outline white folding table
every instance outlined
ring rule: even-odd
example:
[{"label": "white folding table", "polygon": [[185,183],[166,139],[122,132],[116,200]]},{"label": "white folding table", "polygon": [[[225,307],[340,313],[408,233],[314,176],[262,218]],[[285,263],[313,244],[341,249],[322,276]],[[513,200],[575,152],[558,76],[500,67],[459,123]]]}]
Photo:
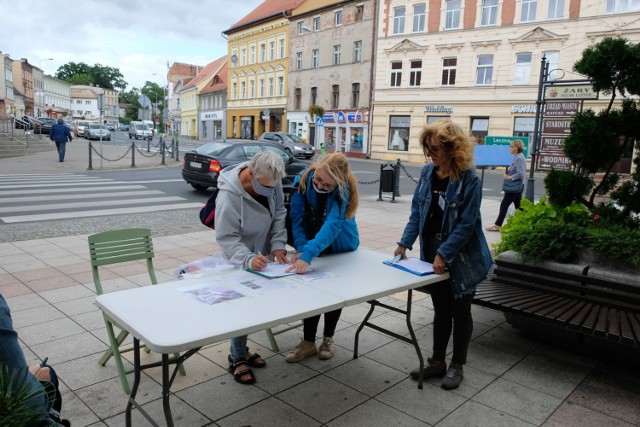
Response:
[{"label": "white folding table", "polygon": [[[234,276],[247,273],[237,270],[224,271],[218,275],[188,281],[189,286],[225,281],[225,287],[239,291],[246,297],[209,305],[192,298],[178,289],[188,284],[183,280],[104,294],[97,297],[95,304],[134,337],[134,382],[126,409],[126,423],[130,427],[132,406],[136,406],[151,423],[156,425],[135,400],[142,370],[162,365],[163,407],[167,426],[173,426],[169,398],[171,385],[178,370],[169,375],[169,365],[182,363],[205,345],[331,311],[366,301],[371,304],[371,309],[356,333],[355,358],[357,354],[358,336],[363,327],[367,326],[414,345],[422,368],[423,358],[410,322],[411,289],[448,279],[448,274],[419,276],[381,264],[391,256],[368,250],[359,250],[354,252],[332,255],[314,260],[312,264],[317,271],[330,271],[334,276],[310,282],[306,282],[290,277],[278,279],[288,285],[262,293],[252,294],[238,284],[230,283]],[[368,322],[376,305],[405,314],[411,340]],[[406,311],[379,303],[375,299],[405,290],[409,291]],[[140,366],[140,339],[150,349],[162,355],[162,361]],[[178,359],[170,359],[169,354],[184,352]],[[422,371],[418,386],[422,389]]]}]

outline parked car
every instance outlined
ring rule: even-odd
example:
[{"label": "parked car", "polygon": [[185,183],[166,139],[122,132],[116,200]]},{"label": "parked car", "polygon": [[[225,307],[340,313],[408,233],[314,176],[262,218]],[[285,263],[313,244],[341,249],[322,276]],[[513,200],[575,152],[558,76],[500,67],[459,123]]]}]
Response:
[{"label": "parked car", "polygon": [[123,132],[128,132],[130,127],[130,125],[128,124],[122,124],[120,128],[120,130],[125,131]]},{"label": "parked car", "polygon": [[52,118],[37,118],[36,121],[35,128],[34,128],[36,133],[49,134],[51,133],[51,127],[57,123],[57,120]]},{"label": "parked car", "polygon": [[260,136],[259,140],[279,144],[290,154],[296,157],[310,159],[315,155],[315,151],[314,147],[304,141],[296,135],[279,132],[265,132]]},{"label": "parked car", "polygon": [[17,129],[23,129],[28,128],[26,129],[33,130],[34,128],[34,120],[31,118],[27,116],[22,116],[24,117],[16,117],[14,121],[16,130]]},{"label": "parked car", "polygon": [[141,139],[147,139],[152,140],[152,132],[150,128],[145,124],[139,121],[131,121],[128,132],[129,139],[135,138],[136,140]]},{"label": "parked car", "polygon": [[248,160],[253,156],[264,151],[274,151],[283,158],[286,169],[286,175],[282,180],[283,187],[287,200],[293,185],[293,181],[296,175],[307,167],[307,163],[299,161],[289,154],[276,144],[263,142],[249,141],[232,142],[228,141],[211,141],[192,151],[185,154],[182,172],[183,179],[195,189],[201,191],[211,187],[216,187],[219,173],[222,169]]},{"label": "parked car", "polygon": [[110,140],[111,136],[109,131],[104,125],[96,124],[90,124],[85,130],[85,138],[92,140],[98,140],[102,135],[102,140]]},{"label": "parked car", "polygon": [[78,121],[75,126],[75,136],[78,137],[84,137],[85,135],[85,130],[89,125],[90,123],[86,121]]}]

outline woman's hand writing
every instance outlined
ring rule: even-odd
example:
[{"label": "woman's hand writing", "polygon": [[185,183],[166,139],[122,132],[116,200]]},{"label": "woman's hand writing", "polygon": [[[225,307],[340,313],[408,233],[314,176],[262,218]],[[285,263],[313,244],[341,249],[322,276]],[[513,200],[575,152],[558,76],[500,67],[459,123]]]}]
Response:
[{"label": "woman's hand writing", "polygon": [[267,264],[267,258],[263,255],[259,253],[252,259],[251,264],[251,269],[258,271],[263,269],[266,268]]}]

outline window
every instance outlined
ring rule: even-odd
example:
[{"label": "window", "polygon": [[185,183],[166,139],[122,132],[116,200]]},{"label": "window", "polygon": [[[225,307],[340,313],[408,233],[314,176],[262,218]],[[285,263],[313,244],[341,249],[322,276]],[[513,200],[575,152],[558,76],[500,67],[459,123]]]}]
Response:
[{"label": "window", "polygon": [[483,26],[496,25],[497,21],[498,5],[498,0],[483,0],[482,7],[482,12],[481,25]]},{"label": "window", "polygon": [[607,0],[606,7],[606,13],[608,14],[629,12],[640,11],[640,1],[636,0]]},{"label": "window", "polygon": [[457,58],[443,58],[442,63],[442,75],[441,84],[444,86],[451,86],[455,85],[455,82],[457,70]]},{"label": "window", "polygon": [[255,62],[255,46],[251,46],[250,49],[250,64],[254,64]]},{"label": "window", "polygon": [[319,49],[313,49],[312,54],[312,68],[319,68]]},{"label": "window", "polygon": [[265,90],[264,79],[259,79],[259,95],[260,97],[264,97],[265,95]]},{"label": "window", "polygon": [[476,85],[490,85],[492,80],[493,62],[493,55],[478,55],[477,66]]},{"label": "window", "polygon": [[296,52],[296,70],[301,70],[302,68],[302,52]]},{"label": "window", "polygon": [[76,100],[76,104],[82,104],[82,100]]},{"label": "window", "polygon": [[426,3],[421,3],[413,5],[413,32],[415,33],[420,32],[424,32],[425,24]]},{"label": "window", "polygon": [[408,144],[410,132],[410,116],[390,116],[388,150],[401,151],[408,151]]},{"label": "window", "polygon": [[333,61],[333,65],[339,65],[340,63],[340,57],[341,45],[334,45]]},{"label": "window", "polygon": [[359,105],[360,85],[359,83],[353,83],[352,86],[352,91],[351,108],[357,109]]},{"label": "window", "polygon": [[446,0],[446,6],[445,29],[458,29],[460,22],[461,4],[461,0]]},{"label": "window", "polygon": [[265,62],[266,60],[266,46],[264,43],[260,45],[260,62]]},{"label": "window", "polygon": [[551,81],[555,81],[557,78],[557,70],[559,67],[559,51],[550,51],[544,52],[544,56],[545,56],[548,62],[548,76],[547,80]]},{"label": "window", "polygon": [[316,105],[317,103],[317,87],[311,87],[310,92],[310,101],[311,105]]},{"label": "window", "polygon": [[335,26],[341,26],[342,24],[342,11],[340,10],[335,12],[335,18],[334,23],[335,21]]},{"label": "window", "polygon": [[358,5],[356,6],[355,17],[355,21],[357,22],[362,21],[364,12],[364,5]]},{"label": "window", "polygon": [[246,49],[244,48],[241,49],[240,58],[240,65],[242,66],[246,65]]},{"label": "window", "polygon": [[297,31],[298,35],[302,35],[303,33],[304,24],[303,21],[298,21],[297,24]]},{"label": "window", "polygon": [[531,22],[535,21],[536,16],[537,4],[537,0],[522,0],[521,22]]},{"label": "window", "polygon": [[274,78],[270,78],[268,79],[269,89],[269,97],[273,97],[274,95]]},{"label": "window", "polygon": [[362,41],[357,41],[353,43],[355,44],[354,45],[353,62],[361,62],[362,56]]},{"label": "window", "polygon": [[278,77],[278,94],[279,96],[283,96],[284,94],[284,77]]},{"label": "window", "polygon": [[564,7],[564,0],[549,0],[548,10],[547,15],[547,19],[562,19],[563,15]]},{"label": "window", "polygon": [[513,136],[520,137],[527,137],[531,139],[533,137],[535,121],[535,117],[515,117],[514,125],[514,129]]},{"label": "window", "polygon": [[394,7],[393,30],[393,34],[403,34],[405,25],[405,6],[399,7]]},{"label": "window", "polygon": [[335,109],[339,108],[339,96],[340,94],[339,85],[332,85],[332,101],[331,105],[333,109]]},{"label": "window", "polygon": [[531,73],[532,57],[532,53],[517,53],[516,56],[516,62],[514,78],[513,85],[528,85],[530,82]]},{"label": "window", "polygon": [[237,83],[233,83],[232,86],[232,99],[237,99]]},{"label": "window", "polygon": [[242,81],[240,87],[240,97],[241,99],[245,99],[246,97],[246,82]]},{"label": "window", "polygon": [[[254,81],[253,79],[249,81],[250,85],[250,89],[249,96],[250,98],[254,98],[255,96],[255,79]],[[217,97],[216,100],[217,102]]]},{"label": "window", "polygon": [[318,16],[313,18],[313,31],[319,31],[320,29],[320,17]]},{"label": "window", "polygon": [[478,145],[484,145],[485,141],[485,138],[488,134],[489,117],[471,117],[471,134],[476,138]]},{"label": "window", "polygon": [[286,54],[285,43],[285,39],[280,39],[279,42],[280,55],[280,59],[281,59],[285,58]]},{"label": "window", "polygon": [[91,101],[89,100],[85,100],[85,104],[88,105],[92,104],[91,103]]},{"label": "window", "polygon": [[294,110],[299,111],[301,110],[301,88],[295,88],[294,93]]},{"label": "window", "polygon": [[401,83],[402,69],[402,62],[397,61],[399,62],[392,62],[391,65],[391,79],[390,86],[393,87],[400,87]]},{"label": "window", "polygon": [[414,87],[419,87],[421,82],[421,74],[422,60],[413,60],[411,62],[410,79],[409,86]]},{"label": "window", "polygon": [[275,41],[271,41],[269,44],[270,58],[270,60],[274,60],[275,58]]}]

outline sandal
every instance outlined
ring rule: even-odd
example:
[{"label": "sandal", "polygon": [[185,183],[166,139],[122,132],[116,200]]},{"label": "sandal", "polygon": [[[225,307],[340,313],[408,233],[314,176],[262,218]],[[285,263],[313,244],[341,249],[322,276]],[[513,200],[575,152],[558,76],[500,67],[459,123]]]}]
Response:
[{"label": "sandal", "polygon": [[[230,354],[228,357],[229,365],[229,373],[233,375],[235,381],[241,384],[250,385],[255,383],[256,379],[253,373],[249,368],[241,370],[237,372],[236,371],[237,368],[243,365],[248,365],[247,359],[241,359],[237,361],[234,361]],[[247,379],[242,379],[247,375],[251,377]]]},{"label": "sandal", "polygon": [[500,231],[500,226],[494,224],[493,226],[486,228],[487,231],[496,232]]},{"label": "sandal", "polygon": [[[267,363],[258,353],[254,353],[249,357],[247,359],[247,363],[250,367],[255,368],[263,368],[265,367]],[[249,353],[249,349],[247,346],[246,349],[247,354]]]}]

